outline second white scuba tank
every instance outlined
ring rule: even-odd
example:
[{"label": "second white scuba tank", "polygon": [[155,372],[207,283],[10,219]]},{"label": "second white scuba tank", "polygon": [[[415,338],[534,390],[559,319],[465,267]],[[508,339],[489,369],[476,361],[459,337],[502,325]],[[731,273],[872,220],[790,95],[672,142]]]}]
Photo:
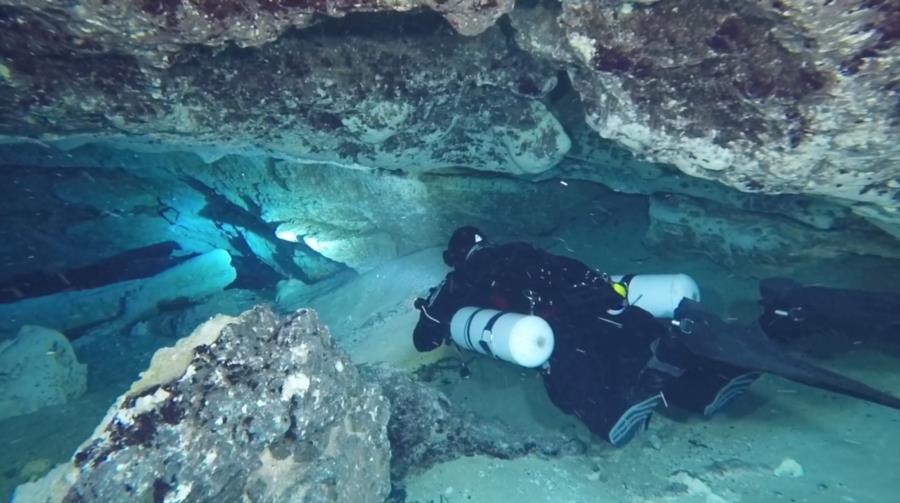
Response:
[{"label": "second white scuba tank", "polygon": [[698,285],[691,277],[685,274],[638,274],[634,275],[611,275],[610,279],[615,282],[624,284],[627,290],[627,299],[629,304],[639,307],[658,318],[672,318],[675,310],[684,298],[699,302],[700,294]]},{"label": "second white scuba tank", "polygon": [[463,307],[453,316],[450,327],[452,340],[462,348],[474,351],[525,367],[534,368],[542,365],[549,359],[554,347],[554,335],[552,329],[545,320],[537,316],[473,307]]}]

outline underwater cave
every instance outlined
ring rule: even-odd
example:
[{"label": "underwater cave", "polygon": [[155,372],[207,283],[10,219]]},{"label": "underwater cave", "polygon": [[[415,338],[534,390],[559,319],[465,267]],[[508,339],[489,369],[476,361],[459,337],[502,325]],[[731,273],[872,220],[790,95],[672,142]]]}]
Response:
[{"label": "underwater cave", "polygon": [[895,28],[899,10],[889,2],[646,0],[197,0],[0,2],[0,493],[12,502],[110,501],[649,502],[893,501],[900,490],[900,390],[900,64]]}]

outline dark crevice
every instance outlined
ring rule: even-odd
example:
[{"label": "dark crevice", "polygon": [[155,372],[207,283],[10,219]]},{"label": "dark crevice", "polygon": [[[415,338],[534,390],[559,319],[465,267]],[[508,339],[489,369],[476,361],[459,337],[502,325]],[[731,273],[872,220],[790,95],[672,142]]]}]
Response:
[{"label": "dark crevice", "polygon": [[91,289],[119,282],[150,277],[187,260],[195,255],[174,256],[175,252],[181,249],[175,241],[169,241],[127,251],[99,261],[87,266],[54,272],[40,271],[16,275],[0,281],[0,303],[14,302],[26,298],[42,296],[66,291]]},{"label": "dark crevice", "polygon": [[[568,136],[574,141],[576,141],[580,131],[587,127],[585,120],[585,110],[580,95],[574,88],[571,80],[567,71],[561,69],[557,74],[557,85],[544,100],[544,104],[560,123]],[[574,145],[572,150],[579,150]]]},{"label": "dark crevice", "polygon": [[429,9],[415,9],[407,12],[389,12],[349,13],[340,18],[324,17],[313,26],[303,29],[294,30],[298,36],[310,39],[336,37],[348,37],[395,38],[430,36],[437,34],[455,35],[455,31],[442,15]]}]

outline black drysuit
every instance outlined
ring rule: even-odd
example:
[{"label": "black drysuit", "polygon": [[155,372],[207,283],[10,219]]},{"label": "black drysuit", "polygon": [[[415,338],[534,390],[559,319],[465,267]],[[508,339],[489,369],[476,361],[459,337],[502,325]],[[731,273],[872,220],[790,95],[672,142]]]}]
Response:
[{"label": "black drysuit", "polygon": [[600,275],[579,261],[545,252],[523,243],[511,244],[477,247],[461,265],[447,275],[443,283],[433,290],[429,299],[419,301],[424,310],[414,333],[414,344],[419,351],[427,351],[438,347],[450,338],[449,328],[452,316],[462,307],[471,306],[536,315],[547,321],[555,334],[555,347],[549,361],[549,369],[544,369],[544,384],[553,403],[566,413],[577,415],[593,432],[607,438],[611,427],[630,406],[658,394],[662,389],[664,377],[646,367],[653,357],[654,341],[666,336],[666,330],[648,312],[632,306],[614,316],[606,311],[620,306],[622,299]]},{"label": "black drysuit", "polygon": [[[663,390],[667,402],[708,416],[745,390],[761,372],[774,373],[795,381],[900,409],[900,399],[816,365],[801,356],[786,351],[756,329],[726,324],[714,315],[704,312],[698,303],[684,299],[674,313],[680,328],[670,331],[647,312],[633,305],[622,309],[622,299],[605,279],[578,260],[553,255],[522,243],[490,246],[476,245],[439,286],[433,289],[429,298],[415,301],[422,313],[413,335],[416,348],[421,352],[434,349],[450,340],[450,320],[460,308],[470,306],[537,315],[546,320],[553,330],[556,343],[547,368],[543,370],[545,388],[554,404],[565,412],[579,417],[592,431],[616,445],[622,445],[649,420],[650,413],[662,400]],[[788,314],[796,309],[784,307]]]}]

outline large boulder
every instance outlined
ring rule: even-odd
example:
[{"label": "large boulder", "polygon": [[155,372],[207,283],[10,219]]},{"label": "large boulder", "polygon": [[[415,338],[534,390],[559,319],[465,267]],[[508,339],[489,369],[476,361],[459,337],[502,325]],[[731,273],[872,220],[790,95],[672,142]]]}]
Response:
[{"label": "large boulder", "polygon": [[388,493],[390,448],[386,437],[389,408],[377,385],[362,379],[350,361],[337,347],[314,313],[303,309],[284,321],[265,308],[253,309],[236,318],[218,315],[173,347],[158,351],[147,371],[116,401],[93,435],[78,450],[71,462],[60,466],[40,482],[19,487],[14,501],[269,501],[333,501],[382,502]]},{"label": "large boulder", "polygon": [[70,462],[58,466],[40,481],[20,485],[12,501],[27,502],[158,500],[162,501],[323,501],[382,502],[392,486],[402,489],[404,477],[461,456],[483,455],[506,459],[528,455],[551,457],[582,453],[586,447],[580,439],[563,433],[529,432],[469,412],[426,383],[405,372],[386,367],[364,366],[359,370],[338,346],[315,312],[304,308],[281,320],[268,308],[257,307],[237,317],[218,315],[172,346],[157,351],[148,369],[119,397],[91,436],[78,449]]},{"label": "large boulder", "polygon": [[0,342],[0,419],[33,412],[45,406],[63,404],[82,395],[86,391],[87,375],[86,365],[79,363],[72,347],[67,338],[59,332],[39,326],[28,325],[21,328],[14,339]]}]

